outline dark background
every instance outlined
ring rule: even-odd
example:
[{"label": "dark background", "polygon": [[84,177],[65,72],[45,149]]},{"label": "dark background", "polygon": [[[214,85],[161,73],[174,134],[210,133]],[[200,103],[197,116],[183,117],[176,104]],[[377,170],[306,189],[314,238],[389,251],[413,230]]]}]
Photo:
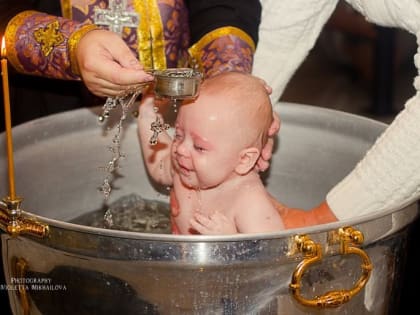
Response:
[{"label": "dark background", "polygon": [[[95,105],[91,102],[93,98],[84,87],[81,82],[74,81],[74,82],[42,78],[33,76],[22,75],[15,72],[9,63],[9,74],[10,96],[12,123],[13,126],[44,116],[73,109]],[[51,0],[38,1],[22,0],[0,0],[0,35],[3,36],[6,25],[10,18],[19,12],[30,9],[51,13],[56,15],[60,15],[60,2]],[[8,298],[8,294],[6,290],[0,290],[1,315],[11,315]],[[3,92],[1,88],[0,95],[1,100],[0,121],[0,131],[4,131]],[[0,279],[0,284],[5,284],[4,274],[1,266]],[[6,196],[0,196],[1,199]]]}]

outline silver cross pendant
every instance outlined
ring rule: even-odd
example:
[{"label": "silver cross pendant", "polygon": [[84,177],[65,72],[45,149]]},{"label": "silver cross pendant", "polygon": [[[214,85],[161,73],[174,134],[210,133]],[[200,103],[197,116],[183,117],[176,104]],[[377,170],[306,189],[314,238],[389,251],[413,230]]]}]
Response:
[{"label": "silver cross pendant", "polygon": [[124,27],[135,28],[139,25],[139,16],[136,12],[132,12],[126,11],[127,5],[127,0],[109,0],[109,8],[105,9],[95,8],[94,15],[94,23],[97,25],[108,26],[110,30],[118,34],[122,35]]},{"label": "silver cross pendant", "polygon": [[170,128],[169,124],[165,123],[157,116],[155,121],[151,124],[150,130],[153,131],[153,134],[149,141],[150,144],[152,145],[156,145],[158,141],[157,142],[159,134],[165,130],[167,130]]}]

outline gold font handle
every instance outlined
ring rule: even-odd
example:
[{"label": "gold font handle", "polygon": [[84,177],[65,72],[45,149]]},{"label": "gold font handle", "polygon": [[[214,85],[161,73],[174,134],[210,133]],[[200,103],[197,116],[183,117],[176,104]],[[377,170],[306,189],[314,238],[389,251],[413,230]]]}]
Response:
[{"label": "gold font handle", "polygon": [[321,245],[316,243],[306,235],[295,236],[295,240],[298,250],[303,254],[304,258],[297,266],[292,275],[291,282],[289,286],[291,292],[296,301],[305,306],[321,308],[332,308],[340,306],[349,301],[363,289],[369,279],[371,272],[373,268],[370,259],[364,251],[356,246],[363,244],[363,234],[351,227],[347,227],[338,229],[338,240],[340,247],[340,254],[345,255],[351,254],[359,256],[362,261],[361,267],[362,273],[352,289],[346,290],[334,290],[325,293],[312,299],[308,299],[302,296],[301,291],[301,282],[304,272],[310,268],[314,264],[318,262],[322,259],[322,250]]}]

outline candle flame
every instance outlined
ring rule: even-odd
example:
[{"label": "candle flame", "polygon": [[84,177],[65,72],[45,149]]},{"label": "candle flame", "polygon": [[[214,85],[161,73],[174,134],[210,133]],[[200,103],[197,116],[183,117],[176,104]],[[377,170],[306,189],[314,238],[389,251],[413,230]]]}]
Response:
[{"label": "candle flame", "polygon": [[6,51],[5,38],[3,35],[1,43],[1,58],[6,58]]}]

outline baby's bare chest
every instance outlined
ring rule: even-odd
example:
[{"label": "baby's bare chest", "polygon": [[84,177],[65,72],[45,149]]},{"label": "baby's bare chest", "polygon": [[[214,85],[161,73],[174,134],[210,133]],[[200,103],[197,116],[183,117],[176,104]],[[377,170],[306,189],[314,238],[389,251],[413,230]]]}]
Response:
[{"label": "baby's bare chest", "polygon": [[233,200],[236,199],[227,193],[225,197],[219,193],[216,193],[210,190],[191,189],[186,187],[177,181],[174,181],[174,193],[178,202],[180,212],[179,217],[188,220],[197,212],[206,215],[210,215],[216,211],[222,212],[225,216],[234,217],[235,208]]}]

